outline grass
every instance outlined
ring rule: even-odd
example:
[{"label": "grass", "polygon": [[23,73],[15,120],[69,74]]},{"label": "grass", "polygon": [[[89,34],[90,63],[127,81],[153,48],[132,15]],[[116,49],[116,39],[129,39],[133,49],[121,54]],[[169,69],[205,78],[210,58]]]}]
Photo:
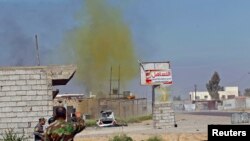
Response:
[{"label": "grass", "polygon": [[[122,135],[116,135],[109,139],[109,141],[135,141],[133,139],[125,134],[120,134]],[[145,140],[148,141],[164,141],[162,137],[160,136],[154,136],[150,137],[147,139]]]},{"label": "grass", "polygon": [[96,126],[96,123],[97,121],[93,119],[87,119],[85,122],[86,126],[88,127],[92,127]]},{"label": "grass", "polygon": [[120,134],[122,135],[117,135],[113,137],[110,139],[108,140],[111,141],[133,141],[133,139],[125,134]]},{"label": "grass", "polygon": [[146,116],[132,117],[124,119],[125,118],[117,118],[118,123],[119,122],[128,123],[139,123],[143,121],[150,120],[152,119],[152,115],[148,115]]},{"label": "grass", "polygon": [[145,141],[163,141],[163,139],[159,136],[154,136],[152,137],[151,137]]}]

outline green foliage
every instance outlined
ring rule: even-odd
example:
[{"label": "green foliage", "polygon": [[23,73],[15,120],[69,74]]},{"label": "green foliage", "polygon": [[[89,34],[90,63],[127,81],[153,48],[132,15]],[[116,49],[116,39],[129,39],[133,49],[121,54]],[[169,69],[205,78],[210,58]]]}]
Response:
[{"label": "green foliage", "polygon": [[133,141],[133,139],[125,134],[120,134],[122,135],[117,135],[110,139],[108,140],[111,141]]},{"label": "green foliage", "polygon": [[181,101],[181,97],[179,96],[174,96],[173,99],[173,101]]},{"label": "green foliage", "polygon": [[219,100],[219,95],[218,91],[222,89],[222,88],[223,87],[219,86],[220,78],[218,73],[216,72],[215,71],[212,77],[210,81],[209,79],[209,81],[206,85],[207,89],[209,93],[209,94],[213,100]]},{"label": "green foliage", "polygon": [[154,137],[151,137],[145,141],[163,141],[163,139],[162,138],[157,136],[152,136]]},{"label": "green foliage", "polygon": [[7,129],[3,135],[3,141],[25,141],[26,140],[24,134],[24,133],[20,136],[16,135],[18,134],[14,132],[14,129],[8,129],[8,131]]},{"label": "green foliage", "polygon": [[121,123],[119,122],[128,123],[139,123],[146,120],[151,120],[152,119],[152,115],[146,115],[146,116],[132,117],[124,119],[120,118],[117,119],[118,122]]},{"label": "green foliage", "polygon": [[85,123],[87,127],[91,127],[96,126],[96,123],[97,121],[93,119],[89,119],[85,121]]},{"label": "green foliage", "polygon": [[250,88],[246,88],[248,89],[245,89],[244,96],[246,96],[250,97]]}]

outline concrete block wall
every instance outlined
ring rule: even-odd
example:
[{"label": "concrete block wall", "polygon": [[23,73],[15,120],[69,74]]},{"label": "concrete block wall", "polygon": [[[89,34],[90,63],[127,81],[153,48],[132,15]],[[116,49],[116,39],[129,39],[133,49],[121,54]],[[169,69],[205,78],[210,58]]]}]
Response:
[{"label": "concrete block wall", "polygon": [[28,67],[30,68],[20,67],[21,68],[17,67],[13,68],[1,68],[0,71],[0,139],[2,139],[2,136],[7,129],[13,128],[15,132],[19,135],[25,134],[25,135],[29,140],[33,140],[33,133],[35,125],[37,124],[40,117],[44,117],[47,119],[52,116],[53,109],[52,96],[52,79],[48,79],[47,73],[45,69],[40,68],[36,68]]},{"label": "concrete block wall", "polygon": [[[142,116],[148,115],[147,110],[147,99],[130,99],[132,100],[124,99],[100,99],[102,100],[96,99],[89,99],[87,98],[79,100],[75,100],[74,98],[70,98],[70,99],[65,98],[57,99],[58,98],[54,99],[54,106],[62,106],[64,105],[71,106],[75,107],[77,112],[80,112],[84,114],[90,115],[92,119],[93,118],[96,119],[100,117],[100,111],[105,110],[111,110],[115,113],[115,117],[126,118]],[[60,104],[59,101],[63,101]]]},{"label": "concrete block wall", "polygon": [[163,129],[167,127],[171,127],[174,126],[175,122],[175,116],[174,112],[172,108],[172,104],[169,102],[166,102],[162,103],[155,103],[153,109],[154,109],[153,112],[153,124],[154,128],[159,129]]}]

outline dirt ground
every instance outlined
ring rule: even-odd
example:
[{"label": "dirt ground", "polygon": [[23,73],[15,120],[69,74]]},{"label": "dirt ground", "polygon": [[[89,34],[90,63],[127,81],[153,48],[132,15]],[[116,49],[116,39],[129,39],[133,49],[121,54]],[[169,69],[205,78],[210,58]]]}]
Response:
[{"label": "dirt ground", "polygon": [[80,133],[75,136],[75,141],[107,141],[111,138],[116,135],[127,134],[125,135],[132,137],[136,141],[146,141],[150,137],[157,136],[161,137],[166,141],[203,141],[207,140],[207,126],[210,124],[231,124],[231,117],[221,116],[214,116],[196,115],[192,115],[184,113],[176,113],[175,116],[177,127],[171,126],[173,127],[167,127],[164,129],[153,129],[153,125],[151,120],[142,122],[143,123],[130,124],[124,127],[116,127],[100,128],[88,127]]}]

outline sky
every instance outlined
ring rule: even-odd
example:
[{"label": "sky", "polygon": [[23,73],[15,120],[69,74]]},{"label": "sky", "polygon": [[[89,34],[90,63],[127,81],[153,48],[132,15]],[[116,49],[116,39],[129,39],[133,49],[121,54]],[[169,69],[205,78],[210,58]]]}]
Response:
[{"label": "sky", "polygon": [[[137,58],[144,62],[166,61],[170,61],[173,74],[173,84],[171,87],[171,95],[187,98],[189,91],[194,91],[194,85],[197,85],[197,91],[206,91],[206,85],[216,70],[221,78],[220,86],[238,86],[242,94],[246,88],[250,88],[250,19],[250,1],[246,0],[237,1],[233,0],[164,0],[105,0],[110,6],[119,10],[123,20],[128,27],[132,38],[134,50]],[[38,34],[38,39],[41,63],[42,65],[61,64],[74,64],[74,61],[69,62],[67,54],[62,55],[61,51],[65,38],[69,32],[73,30],[82,23],[78,21],[79,12],[84,12],[85,0],[0,0],[0,66],[25,66],[36,65],[35,46],[35,35]],[[151,93],[151,86],[141,86],[139,80],[139,75],[126,87],[134,93],[149,97]],[[62,88],[63,91],[76,93],[85,92],[84,85],[77,83],[74,77],[68,84]],[[82,17],[83,20],[88,17]]]}]

